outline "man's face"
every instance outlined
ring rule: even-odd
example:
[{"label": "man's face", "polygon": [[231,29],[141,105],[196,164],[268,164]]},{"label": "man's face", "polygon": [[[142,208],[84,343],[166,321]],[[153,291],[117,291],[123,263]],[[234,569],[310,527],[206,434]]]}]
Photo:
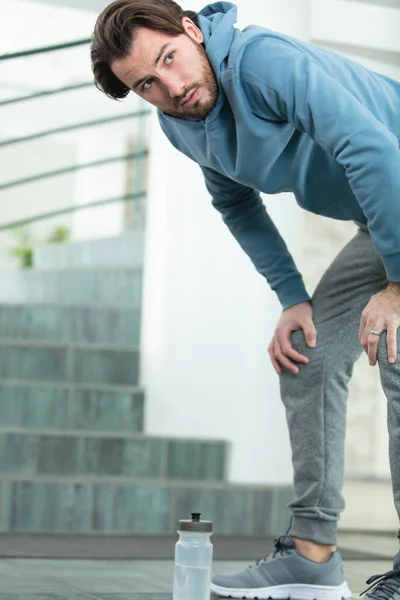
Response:
[{"label": "man's face", "polygon": [[164,112],[175,117],[187,117],[205,119],[215,106],[218,94],[217,82],[211,65],[202,46],[203,37],[201,32],[190,19],[184,17],[183,22],[186,33],[175,37],[143,27],[137,29],[130,56],[112,62],[110,66],[114,74],[127,86],[144,99]]}]

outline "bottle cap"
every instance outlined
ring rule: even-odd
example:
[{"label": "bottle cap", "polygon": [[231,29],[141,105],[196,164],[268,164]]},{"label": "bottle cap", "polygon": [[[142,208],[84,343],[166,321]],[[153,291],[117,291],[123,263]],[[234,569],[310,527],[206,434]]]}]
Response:
[{"label": "bottle cap", "polygon": [[179,520],[179,531],[186,532],[203,532],[212,533],[213,530],[211,521],[201,521],[200,519],[201,513],[191,513],[192,520]]}]

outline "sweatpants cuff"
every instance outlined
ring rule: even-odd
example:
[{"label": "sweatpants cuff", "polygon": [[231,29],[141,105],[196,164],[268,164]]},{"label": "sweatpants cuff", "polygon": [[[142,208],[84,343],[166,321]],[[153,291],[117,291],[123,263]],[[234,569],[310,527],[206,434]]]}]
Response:
[{"label": "sweatpants cuff", "polygon": [[331,545],[337,545],[337,521],[307,518],[294,516],[292,520],[291,529],[290,527],[289,535],[305,540],[311,541],[322,544]]}]

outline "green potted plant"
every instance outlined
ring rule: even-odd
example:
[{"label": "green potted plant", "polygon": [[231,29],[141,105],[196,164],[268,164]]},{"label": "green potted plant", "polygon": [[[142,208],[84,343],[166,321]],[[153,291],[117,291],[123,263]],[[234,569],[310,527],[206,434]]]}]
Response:
[{"label": "green potted plant", "polygon": [[13,235],[17,238],[17,245],[10,249],[10,254],[18,258],[20,262],[20,267],[23,269],[29,269],[33,267],[33,262],[34,242],[32,234],[27,228],[16,227],[11,230]]},{"label": "green potted plant", "polygon": [[[21,269],[29,269],[33,268],[34,258],[34,248],[41,242],[35,242],[34,238],[30,230],[25,227],[16,227],[11,230],[17,240],[17,244],[9,250],[10,254],[19,259]],[[70,231],[68,227],[60,225],[55,227],[45,241],[45,244],[64,243],[70,240]]]},{"label": "green potted plant", "polygon": [[68,227],[64,226],[56,226],[53,230],[53,231],[47,239],[46,242],[50,244],[55,243],[64,243],[70,240],[70,231]]}]

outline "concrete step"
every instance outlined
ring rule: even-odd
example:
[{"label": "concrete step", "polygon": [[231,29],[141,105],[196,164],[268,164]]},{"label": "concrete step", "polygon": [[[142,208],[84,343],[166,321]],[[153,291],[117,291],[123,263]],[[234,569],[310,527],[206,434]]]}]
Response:
[{"label": "concrete step", "polygon": [[203,481],[225,481],[226,468],[227,443],[221,441],[158,437],[145,435],[141,433],[62,430],[28,430],[13,428],[2,428],[0,432],[0,476],[31,476],[50,475],[59,477],[84,476],[95,478],[103,476],[124,478],[128,480],[132,478],[173,479]]},{"label": "concrete step", "polygon": [[103,344],[125,346],[138,346],[140,338],[141,312],[140,308],[92,306],[76,306],[32,304],[1,304],[0,309],[0,339],[13,340],[63,342],[94,344]]},{"label": "concrete step", "polygon": [[80,305],[88,305],[141,307],[142,282],[142,270],[138,268],[109,268],[97,269],[81,268],[70,270],[46,270],[4,271],[0,272],[0,303],[47,304]]},{"label": "concrete step", "polygon": [[35,269],[69,269],[85,267],[93,268],[100,267],[122,267],[139,268],[143,265],[144,229],[137,229],[116,237],[100,239],[94,239],[80,242],[52,244],[35,249],[34,261]]},{"label": "concrete step", "polygon": [[92,345],[64,343],[0,341],[0,380],[6,380],[30,382],[49,382],[101,385],[137,386],[139,375],[139,350],[128,346]]},{"label": "concrete step", "polygon": [[81,385],[10,382],[1,381],[0,386],[0,429],[10,427],[25,429],[56,429],[85,430],[115,432],[142,432],[144,424],[144,392],[139,388],[122,389],[102,388]]},{"label": "concrete step", "polygon": [[46,478],[12,477],[2,476],[0,489],[4,520],[2,528],[4,532],[59,532],[144,534],[149,535],[176,534],[179,519],[189,517],[191,512],[202,512],[202,518],[212,520],[215,525],[215,534],[271,536],[280,535],[287,529],[289,522],[288,504],[294,495],[290,487],[238,485],[223,483],[143,480],[133,481],[112,481],[108,478],[92,480],[85,478]]}]

